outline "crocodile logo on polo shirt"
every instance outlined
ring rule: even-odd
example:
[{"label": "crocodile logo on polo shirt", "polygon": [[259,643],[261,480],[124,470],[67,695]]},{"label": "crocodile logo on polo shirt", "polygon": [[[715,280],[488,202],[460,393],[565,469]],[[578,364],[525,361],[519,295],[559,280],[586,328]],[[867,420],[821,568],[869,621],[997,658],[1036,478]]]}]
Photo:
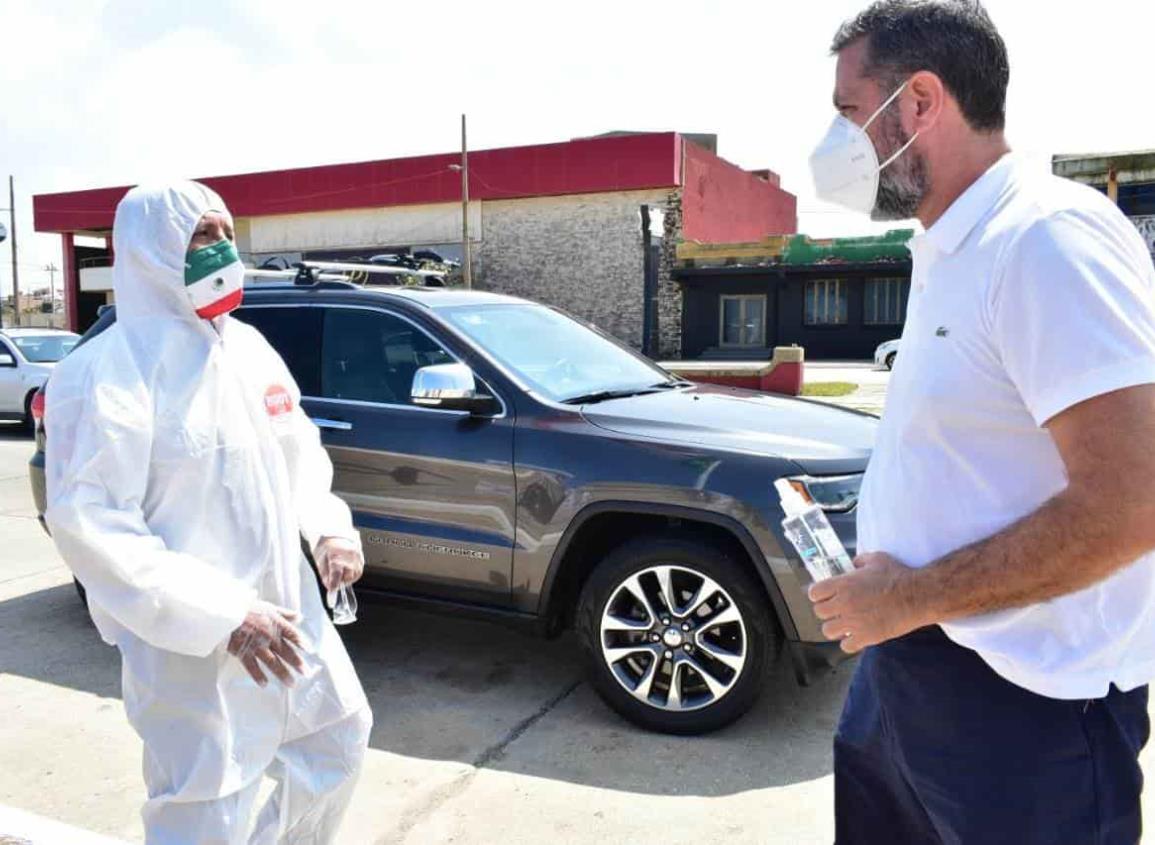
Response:
[{"label": "crocodile logo on polo shirt", "polygon": [[950,333],[950,329],[945,326],[941,326],[936,330],[935,335],[938,337],[944,338],[948,337]]}]

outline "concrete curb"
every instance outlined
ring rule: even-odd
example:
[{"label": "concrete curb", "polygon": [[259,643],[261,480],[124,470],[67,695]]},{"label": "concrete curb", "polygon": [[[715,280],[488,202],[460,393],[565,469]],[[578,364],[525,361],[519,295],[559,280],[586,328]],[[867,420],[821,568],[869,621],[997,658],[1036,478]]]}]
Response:
[{"label": "concrete curb", "polygon": [[70,845],[130,845],[124,840],[116,839],[87,831],[10,807],[0,806],[0,845],[62,845],[66,842]]},{"label": "concrete curb", "polygon": [[771,361],[680,361],[659,363],[663,368],[681,377],[692,381],[795,396],[800,395],[804,378],[804,351],[802,347],[775,347]]}]

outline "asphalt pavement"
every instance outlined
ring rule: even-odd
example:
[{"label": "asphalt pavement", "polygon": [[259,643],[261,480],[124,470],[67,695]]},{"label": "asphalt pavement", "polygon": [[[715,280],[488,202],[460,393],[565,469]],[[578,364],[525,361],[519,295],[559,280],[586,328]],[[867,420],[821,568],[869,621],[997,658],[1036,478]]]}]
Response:
[{"label": "asphalt pavement", "polygon": [[[582,680],[572,640],[543,641],[493,625],[413,612],[363,601],[359,622],[342,631],[372,705],[376,722],[365,767],[340,839],[341,843],[528,845],[547,843],[746,843],[800,845],[833,841],[831,739],[850,674],[847,668],[803,689],[783,665],[774,672],[764,696],[751,713],[730,728],[705,737],[682,738],[643,733],[609,711]],[[120,698],[118,655],[100,641],[74,591],[69,574],[36,520],[25,468],[33,447],[30,437],[0,425],[0,843],[33,820],[73,826],[74,834],[47,833],[35,843],[90,842],[78,830],[138,843],[143,835],[138,813],[143,797],[139,741],[126,723]],[[1142,757],[1146,770],[1155,766],[1150,748]],[[1148,818],[1155,807],[1149,791],[1144,803]]]},{"label": "asphalt pavement", "polygon": [[[742,721],[709,737],[679,738],[641,732],[606,708],[580,676],[573,640],[544,641],[494,625],[413,612],[363,600],[359,622],[342,631],[376,715],[368,758],[341,836],[341,843],[462,843],[528,845],[547,843],[780,843],[791,845],[831,842],[833,830],[830,741],[850,673],[843,671],[800,689],[784,665],[773,674],[764,697]],[[120,695],[118,653],[100,641],[74,591],[68,571],[36,520],[25,468],[33,447],[30,437],[0,425],[0,841],[4,841],[4,819],[30,815],[128,841],[141,841],[139,810],[143,797],[139,742],[125,721]]]}]

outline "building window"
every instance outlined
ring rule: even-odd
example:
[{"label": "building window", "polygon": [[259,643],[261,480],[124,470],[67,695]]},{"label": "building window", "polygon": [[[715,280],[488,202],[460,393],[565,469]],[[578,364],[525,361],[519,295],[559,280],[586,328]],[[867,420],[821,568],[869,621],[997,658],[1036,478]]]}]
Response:
[{"label": "building window", "polygon": [[907,302],[910,290],[910,280],[901,278],[866,279],[864,290],[864,323],[868,325],[900,325],[905,322]]},{"label": "building window", "polygon": [[848,291],[846,281],[838,279],[807,281],[805,289],[805,309],[804,320],[806,325],[816,326],[827,325],[842,325],[848,323]]},{"label": "building window", "polygon": [[732,347],[765,347],[766,296],[722,296],[721,301],[721,345]]}]

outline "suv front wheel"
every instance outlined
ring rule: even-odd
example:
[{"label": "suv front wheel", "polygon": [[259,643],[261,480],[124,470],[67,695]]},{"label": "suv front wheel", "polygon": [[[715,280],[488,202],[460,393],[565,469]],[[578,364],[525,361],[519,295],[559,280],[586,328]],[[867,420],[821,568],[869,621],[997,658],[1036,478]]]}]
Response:
[{"label": "suv front wheel", "polygon": [[739,562],[711,545],[690,537],[652,537],[636,539],[616,549],[595,568],[579,598],[576,626],[591,683],[607,703],[621,715],[643,728],[672,734],[696,734],[716,730],[736,720],[752,706],[763,686],[767,661],[774,650],[775,633],[764,592]]}]

